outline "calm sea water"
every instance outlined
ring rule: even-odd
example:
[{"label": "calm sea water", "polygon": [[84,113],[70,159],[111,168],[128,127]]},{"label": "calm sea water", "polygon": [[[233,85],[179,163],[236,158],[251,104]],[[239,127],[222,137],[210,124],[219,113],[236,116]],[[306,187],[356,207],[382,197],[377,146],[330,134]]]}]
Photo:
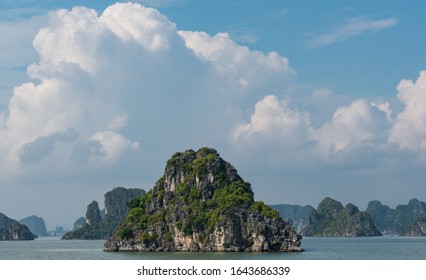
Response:
[{"label": "calm sea water", "polygon": [[395,259],[400,260],[426,260],[426,237],[411,237],[386,236],[382,237],[354,238],[323,238],[303,237],[302,245],[306,252],[298,253],[119,253],[103,252],[104,240],[62,240],[50,237],[40,238],[34,241],[0,241],[0,261],[9,259],[16,260],[41,260],[45,259],[50,260],[102,260],[107,259],[114,260],[133,259],[158,260],[162,259],[169,260],[177,259],[181,260],[196,259],[204,260],[215,259],[262,259],[317,260],[321,259],[328,260],[368,260],[372,259],[385,260]]}]

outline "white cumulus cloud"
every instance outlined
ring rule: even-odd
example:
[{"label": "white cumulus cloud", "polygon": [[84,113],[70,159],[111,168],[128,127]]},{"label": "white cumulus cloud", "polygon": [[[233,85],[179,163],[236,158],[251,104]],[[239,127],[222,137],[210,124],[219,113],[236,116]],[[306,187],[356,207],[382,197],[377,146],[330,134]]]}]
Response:
[{"label": "white cumulus cloud", "polygon": [[127,150],[138,149],[140,145],[136,142],[133,142],[126,138],[120,134],[110,130],[106,130],[108,131],[104,131],[96,133],[89,139],[89,142],[96,141],[99,143],[102,148],[101,153],[99,159],[109,164],[114,163],[117,159],[117,158],[121,156],[123,152]]},{"label": "white cumulus cloud", "polygon": [[[283,162],[283,158],[329,160],[338,155],[343,156],[375,150],[385,151],[392,145],[407,150],[425,150],[426,127],[424,120],[426,116],[426,72],[422,72],[416,82],[402,80],[398,87],[398,97],[405,105],[403,112],[395,112],[388,102],[374,102],[364,99],[355,100],[348,105],[337,108],[331,118],[328,111],[331,105],[321,108],[325,102],[332,104],[337,93],[326,87],[319,88],[306,99],[291,90],[295,70],[291,67],[288,59],[275,52],[263,53],[238,44],[225,33],[213,35],[198,31],[181,31],[176,29],[176,25],[156,10],[131,3],[119,3],[109,7],[102,13],[82,7],[51,12],[48,24],[38,32],[33,44],[40,59],[28,67],[28,73],[33,81],[16,86],[8,103],[8,111],[0,114],[0,158],[5,164],[0,167],[1,174],[11,174],[9,170],[44,170],[47,175],[50,165],[76,171],[116,167],[126,169],[125,163],[148,169],[155,165],[144,158],[164,158],[177,150],[211,145],[220,149],[236,149],[236,153],[249,150],[254,155],[270,155],[274,162]],[[390,26],[396,22],[374,22],[365,17],[351,21],[347,26],[353,26],[352,36]]]},{"label": "white cumulus cloud", "polygon": [[239,45],[230,39],[228,33],[218,33],[214,37],[204,32],[179,31],[179,34],[184,38],[186,46],[192,50],[196,56],[205,61],[212,64],[216,70],[218,74],[228,77],[234,81],[236,87],[247,87],[263,83],[265,75],[281,75],[281,78],[286,78],[295,74],[295,70],[290,67],[288,59],[280,56],[277,52],[272,52],[265,54],[261,52],[251,50],[247,47]]},{"label": "white cumulus cloud", "polygon": [[333,115],[331,121],[324,123],[320,128],[313,131],[313,137],[317,142],[320,155],[324,157],[332,156],[339,153],[353,150],[361,146],[378,148],[384,142],[382,133],[386,134],[387,116],[384,112],[368,101],[364,99],[360,99],[352,102],[349,106],[343,106],[338,108]]},{"label": "white cumulus cloud", "polygon": [[116,4],[109,7],[103,12],[100,22],[105,24],[117,37],[124,41],[134,40],[143,46],[147,51],[161,51],[161,50],[170,48],[169,39],[176,31],[175,25],[162,15],[157,10],[130,3],[126,3],[122,4]]},{"label": "white cumulus cloud", "polygon": [[402,80],[397,87],[398,91],[397,98],[405,104],[404,110],[398,114],[396,121],[390,133],[389,142],[398,145],[401,149],[412,150],[410,151],[426,150],[426,70],[420,72],[419,76],[415,82],[411,80]]},{"label": "white cumulus cloud", "polygon": [[[295,75],[287,59],[274,52],[266,54],[239,45],[223,33],[212,36],[202,32],[178,31],[175,25],[156,10],[132,3],[118,3],[109,7],[100,15],[94,10],[83,7],[50,12],[48,24],[40,30],[32,43],[40,59],[28,67],[28,74],[33,81],[16,86],[8,103],[8,112],[0,114],[0,156],[3,163],[0,172],[7,174],[12,170],[25,173],[29,170],[42,170],[48,175],[51,165],[64,168],[65,172],[83,169],[108,167],[127,168],[117,163],[127,162],[127,155],[137,159],[140,165],[143,161],[142,154],[160,159],[157,146],[167,147],[159,151],[169,154],[182,147],[212,145],[223,142],[228,129],[237,122],[242,111],[253,104],[244,99],[255,100],[271,91],[286,85],[286,79]],[[286,104],[281,102],[279,110],[286,110]],[[151,168],[152,164],[146,163],[145,167]]]},{"label": "white cumulus cloud", "polygon": [[279,138],[281,141],[291,143],[297,142],[306,137],[310,128],[310,118],[307,112],[300,111],[295,108],[290,108],[286,100],[281,100],[277,97],[273,95],[268,95],[258,102],[256,103],[254,112],[250,118],[250,122],[246,124],[242,124],[236,127],[232,135],[235,140],[252,141],[259,137],[269,139],[269,140]]}]

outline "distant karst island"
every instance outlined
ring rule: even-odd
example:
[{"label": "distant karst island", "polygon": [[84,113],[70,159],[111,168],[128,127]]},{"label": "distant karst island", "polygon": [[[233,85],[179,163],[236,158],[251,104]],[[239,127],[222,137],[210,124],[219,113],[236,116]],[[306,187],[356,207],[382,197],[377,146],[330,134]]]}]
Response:
[{"label": "distant karst island", "polygon": [[422,226],[422,222],[426,217],[426,203],[418,200],[419,199],[411,199],[407,205],[397,205],[395,209],[393,209],[386,205],[384,205],[379,201],[376,200],[369,202],[368,206],[366,211],[371,214],[375,224],[379,230],[385,234],[411,235],[416,236],[422,236],[426,235],[426,228]]},{"label": "distant karst island", "polygon": [[67,233],[61,238],[66,240],[73,239],[106,239],[111,236],[115,232],[116,228],[120,223],[124,222],[129,210],[128,203],[134,199],[145,195],[145,190],[134,188],[127,189],[122,187],[117,187],[105,194],[104,197],[105,209],[101,212],[98,204],[96,201],[92,201],[87,207],[85,218],[81,217],[75,221],[73,231]]},{"label": "distant karst island", "polygon": [[8,217],[2,213],[0,213],[0,241],[3,240],[34,240],[35,236],[28,228],[28,227],[22,224],[15,220]]},{"label": "distant karst island", "polygon": [[232,165],[221,158],[216,150],[209,148],[203,148],[197,151],[189,150],[182,153],[175,153],[167,162],[164,174],[147,194],[129,202],[130,210],[123,225],[119,227],[113,236],[105,244],[105,251],[170,251],[211,252],[230,251],[263,252],[268,251],[299,252],[303,251],[301,244],[301,235],[297,234],[292,224],[282,220],[277,211],[259,201],[254,201],[254,195],[250,185],[239,176],[236,169]]},{"label": "distant karst island", "polygon": [[283,220],[284,220],[294,225],[295,228],[297,232],[301,232],[303,228],[307,225],[309,216],[309,214],[314,208],[313,206],[307,205],[304,206],[287,204],[276,204],[274,205],[270,205],[270,207],[278,211]]},{"label": "distant karst island", "polygon": [[344,236],[349,237],[372,236],[382,236],[381,232],[376,228],[370,214],[364,211],[359,211],[359,208],[349,202],[345,207],[339,202],[327,196],[318,206],[316,210],[314,208],[310,211],[307,225],[302,229],[302,234],[306,236],[324,236],[331,237]]},{"label": "distant karst island", "polygon": [[44,218],[33,215],[28,217],[27,217],[20,220],[18,221],[22,224],[27,226],[31,232],[37,236],[37,237],[41,237],[48,236],[48,234],[45,223]]},{"label": "distant karst island", "polygon": [[[279,212],[281,217],[285,220],[293,223],[298,232],[306,236],[376,236],[377,233],[373,226],[384,235],[421,236],[426,236],[426,203],[412,198],[407,205],[398,205],[393,209],[377,200],[369,201],[366,211],[359,211],[358,207],[350,203],[344,207],[340,202],[328,197],[323,200],[316,209],[309,205],[304,206],[285,204],[270,205]],[[369,221],[371,216],[373,224]]]},{"label": "distant karst island", "polygon": [[[100,210],[97,202],[93,201],[87,206],[86,215],[75,220],[73,231],[63,234],[62,239],[106,239],[104,251],[180,251],[199,252],[236,251],[259,252],[270,251],[299,252],[303,251],[301,244],[302,236],[343,237],[378,236],[385,234],[408,236],[426,236],[426,203],[412,198],[407,205],[399,205],[393,209],[377,200],[369,201],[366,211],[360,211],[358,207],[351,203],[345,205],[330,197],[324,198],[317,207],[285,204],[267,205],[260,201],[254,201],[254,195],[250,184],[242,179],[232,165],[221,157],[217,151],[211,148],[202,148],[197,151],[191,150],[175,153],[167,162],[163,175],[148,192],[142,189],[117,187],[105,193],[104,209]],[[0,240],[33,240],[38,237],[49,236],[43,218],[33,215],[17,221],[0,213]]]}]

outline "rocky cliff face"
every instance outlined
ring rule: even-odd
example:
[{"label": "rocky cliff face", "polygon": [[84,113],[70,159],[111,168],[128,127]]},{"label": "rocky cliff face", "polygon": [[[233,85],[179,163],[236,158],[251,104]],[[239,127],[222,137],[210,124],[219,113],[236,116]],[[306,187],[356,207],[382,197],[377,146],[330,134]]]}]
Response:
[{"label": "rocky cliff face", "polygon": [[426,217],[422,217],[422,218],[417,219],[411,224],[402,232],[401,233],[402,236],[426,236]]},{"label": "rocky cliff face", "polygon": [[380,201],[375,200],[369,202],[366,210],[371,216],[378,230],[385,234],[391,234],[399,232],[401,230],[396,228],[394,223],[395,217],[395,210],[390,208],[386,205],[382,205]]},{"label": "rocky cliff face", "polygon": [[292,225],[282,220],[276,211],[261,202],[255,202],[250,185],[241,178],[231,164],[223,160],[215,150],[207,148],[202,148],[196,152],[192,150],[181,153],[176,153],[167,163],[164,174],[157,182],[151,191],[141,198],[130,202],[131,208],[126,218],[126,224],[118,229],[114,236],[105,243],[105,251],[257,251],[302,251],[301,244],[301,236],[296,233]]},{"label": "rocky cliff face", "polygon": [[5,215],[1,213],[0,214],[0,240],[34,240],[35,237],[33,233],[29,230],[27,226],[21,224],[17,221],[9,218]]},{"label": "rocky cliff face", "polygon": [[74,224],[74,229],[63,236],[63,239],[105,239],[111,236],[118,224],[125,222],[125,217],[129,210],[128,203],[135,198],[143,196],[146,192],[142,189],[131,188],[127,189],[122,187],[118,187],[108,192],[104,195],[105,199],[105,214],[101,211],[100,211],[98,203],[94,201],[88,205],[86,213],[86,218],[79,218]]},{"label": "rocky cliff face", "polygon": [[382,234],[377,230],[371,217],[367,212],[362,212],[354,205],[350,203],[344,207],[341,203],[331,198],[326,197],[318,206],[316,211],[315,209],[310,212],[307,226],[302,231],[302,233],[307,236],[345,236],[349,237],[362,236],[379,236]]},{"label": "rocky cliff face", "polygon": [[96,201],[92,201],[87,207],[86,216],[86,224],[90,227],[94,227],[92,228],[99,227],[102,225],[102,221],[101,217],[98,203]]},{"label": "rocky cliff face", "polygon": [[73,231],[65,233],[61,238],[65,240],[78,239],[106,239],[106,233],[104,228],[104,224],[101,215],[101,211],[99,210],[99,206],[96,201],[92,201],[87,207],[85,218],[81,217],[74,223],[74,227]]},{"label": "rocky cliff face", "polygon": [[74,222],[73,227],[73,231],[74,231],[86,226],[87,225],[86,220],[84,217],[81,217],[79,218]]},{"label": "rocky cliff face", "polygon": [[32,215],[32,216],[24,218],[19,221],[20,223],[27,226],[31,232],[38,236],[38,237],[43,236],[48,236],[47,231],[44,219],[43,218]]},{"label": "rocky cliff face", "polygon": [[139,198],[143,196],[146,192],[142,189],[132,188],[127,189],[122,187],[118,187],[108,192],[104,195],[105,199],[105,226],[107,233],[108,237],[112,235],[117,225],[124,222],[125,218],[129,211],[128,203],[135,198]]},{"label": "rocky cliff face", "polygon": [[296,205],[282,204],[278,204],[276,205],[270,205],[272,208],[278,211],[283,220],[293,224],[297,232],[301,232],[302,229],[307,225],[310,211],[314,209],[313,207],[309,205],[304,206]]},{"label": "rocky cliff face", "polygon": [[416,221],[416,220],[426,216],[426,203],[418,200],[419,199],[411,199],[407,205],[399,205],[394,209],[382,204],[380,201],[372,201],[369,203],[366,211],[371,215],[377,227],[382,233],[391,234],[400,234],[407,230],[410,225]]}]

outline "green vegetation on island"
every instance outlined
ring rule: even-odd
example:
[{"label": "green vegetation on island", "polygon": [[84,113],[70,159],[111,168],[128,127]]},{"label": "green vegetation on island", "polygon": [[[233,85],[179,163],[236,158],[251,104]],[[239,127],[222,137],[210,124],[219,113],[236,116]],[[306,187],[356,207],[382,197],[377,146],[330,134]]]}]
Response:
[{"label": "green vegetation on island", "polygon": [[126,218],[125,224],[118,229],[116,233],[105,245],[105,251],[301,251],[300,242],[301,236],[296,234],[292,225],[282,220],[277,211],[261,202],[255,202],[253,192],[249,184],[242,179],[232,165],[222,159],[214,149],[202,148],[196,152],[192,150],[181,153],[175,153],[167,162],[164,175],[158,180],[153,189],[148,192],[145,196],[135,199],[129,203],[130,210]]},{"label": "green vegetation on island", "polygon": [[348,203],[345,207],[339,202],[331,198],[327,197],[319,204],[316,210],[314,209],[310,212],[307,226],[302,230],[302,234],[306,236],[324,236],[331,237],[344,236],[348,237],[371,236],[379,236],[381,235],[380,231],[376,228],[370,215],[364,211],[360,211],[355,205]]},{"label": "green vegetation on island", "polygon": [[382,232],[386,234],[402,234],[406,235],[408,231],[414,233],[416,231],[411,231],[410,227],[419,219],[426,217],[426,203],[418,200],[419,199],[411,199],[407,205],[398,205],[395,209],[391,209],[388,205],[383,205],[380,201],[374,200],[369,203],[366,211],[371,215],[378,229]]}]

